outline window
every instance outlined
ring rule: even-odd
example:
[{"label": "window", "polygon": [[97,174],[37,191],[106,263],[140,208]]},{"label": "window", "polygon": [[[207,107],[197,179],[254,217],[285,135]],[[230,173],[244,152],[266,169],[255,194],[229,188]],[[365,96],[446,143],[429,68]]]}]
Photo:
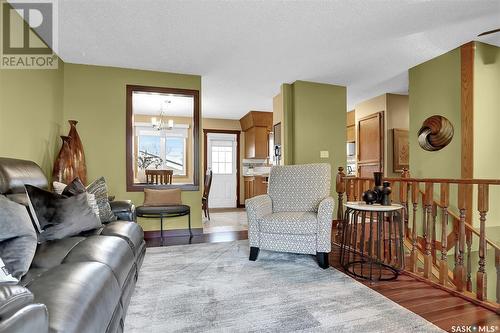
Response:
[{"label": "window", "polygon": [[214,174],[233,174],[233,146],[212,146],[212,170]]},{"label": "window", "polygon": [[[158,133],[157,135],[145,134],[141,134],[138,137],[138,170],[155,169],[172,169],[174,175],[182,176],[186,176],[186,166],[185,162],[186,158],[186,139],[181,137],[170,136],[164,133]],[[139,130],[140,133],[148,132],[149,131]]]}]

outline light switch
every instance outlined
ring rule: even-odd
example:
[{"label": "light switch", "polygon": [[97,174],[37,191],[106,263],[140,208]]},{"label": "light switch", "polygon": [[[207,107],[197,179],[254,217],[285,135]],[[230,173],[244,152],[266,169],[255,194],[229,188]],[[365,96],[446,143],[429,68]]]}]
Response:
[{"label": "light switch", "polygon": [[329,158],[329,151],[320,151],[320,158]]}]

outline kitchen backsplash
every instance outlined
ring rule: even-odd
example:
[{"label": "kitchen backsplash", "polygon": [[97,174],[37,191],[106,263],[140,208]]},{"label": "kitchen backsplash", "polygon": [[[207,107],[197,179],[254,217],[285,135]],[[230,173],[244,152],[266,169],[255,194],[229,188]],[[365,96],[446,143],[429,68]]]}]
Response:
[{"label": "kitchen backsplash", "polygon": [[270,171],[271,165],[270,167],[267,163],[267,159],[243,159],[243,164],[242,162],[243,170],[243,176],[264,175],[268,175]]}]

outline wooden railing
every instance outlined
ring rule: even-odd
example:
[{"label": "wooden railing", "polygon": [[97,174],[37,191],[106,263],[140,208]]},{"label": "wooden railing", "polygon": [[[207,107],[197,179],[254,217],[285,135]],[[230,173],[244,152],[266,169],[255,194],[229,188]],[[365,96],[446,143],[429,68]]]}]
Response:
[{"label": "wooden railing", "polygon": [[[486,236],[487,214],[490,208],[489,189],[493,186],[500,186],[500,180],[478,179],[453,179],[411,178],[408,170],[404,170],[400,178],[384,178],[384,181],[390,181],[392,190],[391,199],[404,207],[402,217],[405,229],[406,273],[500,313],[500,245]],[[361,201],[363,192],[374,187],[373,178],[347,177],[340,166],[336,179],[336,191],[338,195],[338,210],[337,219],[340,226],[337,230],[336,241],[340,241],[341,226],[344,212],[343,205],[345,201]],[[487,285],[487,267],[495,267],[495,275],[488,278],[497,280],[494,286],[496,293],[488,300]],[[474,192],[477,192],[478,230],[474,226],[473,220],[474,209],[472,205]],[[487,261],[487,251],[493,251],[495,260],[491,262]],[[478,265],[477,271],[472,271],[474,260]],[[454,256],[451,264],[448,257],[451,252]]]}]

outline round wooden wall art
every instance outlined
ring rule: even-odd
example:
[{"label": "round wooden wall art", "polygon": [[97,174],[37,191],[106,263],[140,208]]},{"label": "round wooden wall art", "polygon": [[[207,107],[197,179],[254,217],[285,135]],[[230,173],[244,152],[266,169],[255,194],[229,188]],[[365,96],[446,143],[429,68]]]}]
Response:
[{"label": "round wooden wall art", "polygon": [[454,130],[453,126],[450,121],[446,118],[438,115],[434,115],[426,119],[423,123],[418,133],[418,140],[419,144],[424,150],[429,151],[436,151],[440,150],[446,146],[450,143],[452,139],[454,134]]}]

